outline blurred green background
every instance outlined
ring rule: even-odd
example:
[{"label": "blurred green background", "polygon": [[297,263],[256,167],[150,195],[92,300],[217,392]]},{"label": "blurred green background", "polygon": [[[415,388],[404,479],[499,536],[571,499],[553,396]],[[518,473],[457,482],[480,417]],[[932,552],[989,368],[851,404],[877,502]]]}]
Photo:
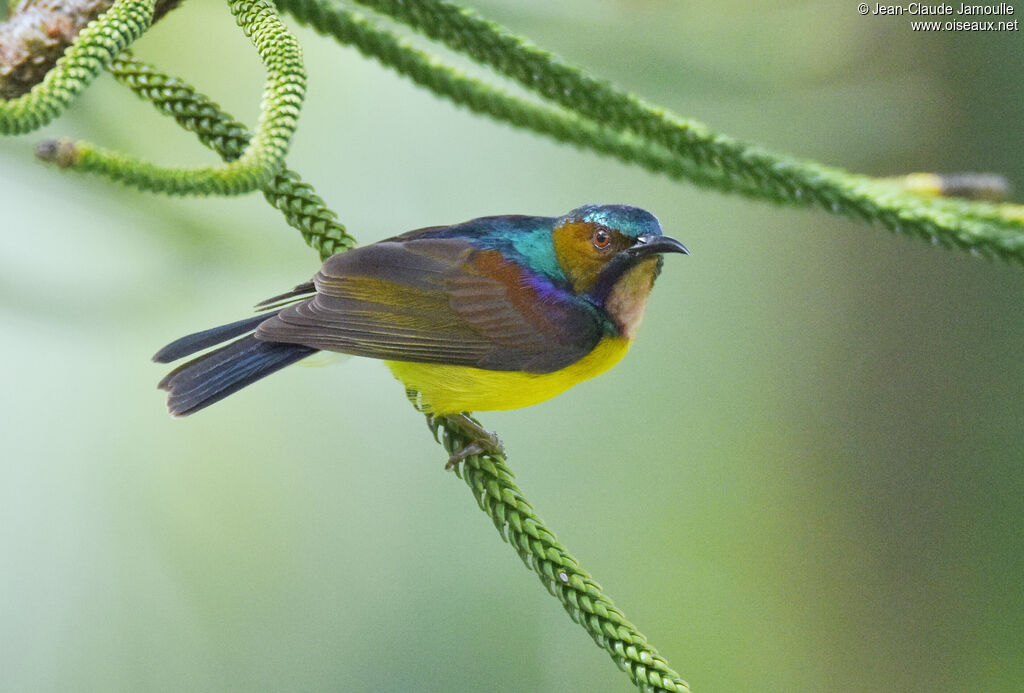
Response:
[{"label": "blurred green background", "polygon": [[[820,213],[771,206],[695,189],[469,115],[346,49],[301,29],[311,87],[290,160],[364,244],[408,229],[496,213],[559,214],[586,202],[626,202],[652,209],[694,255],[668,259],[636,346],[618,368],[541,406],[482,417],[505,441],[522,488],[560,537],[698,692],[1018,690],[1024,677],[1024,318],[1024,268],[940,249]],[[381,363],[353,358],[327,368],[292,368],[184,422],[170,419],[154,385],[167,369],[148,362],[156,348],[187,332],[244,317],[254,302],[293,286],[317,269],[316,257],[257,194],[238,199],[165,199],[45,168],[32,160],[32,145],[46,136],[72,135],[182,166],[215,161],[196,141],[105,76],[44,133],[0,140],[0,354],[0,689],[7,691],[627,691],[632,687],[503,544],[460,480],[443,471],[444,455]],[[1024,190],[1024,60],[1019,33],[912,33],[908,18],[860,17],[854,3],[480,0],[474,6],[541,45],[718,131],[865,173],[980,170],[1001,172]],[[224,4],[192,1],[139,41],[137,54],[187,78],[244,121],[255,121],[264,74]]]}]

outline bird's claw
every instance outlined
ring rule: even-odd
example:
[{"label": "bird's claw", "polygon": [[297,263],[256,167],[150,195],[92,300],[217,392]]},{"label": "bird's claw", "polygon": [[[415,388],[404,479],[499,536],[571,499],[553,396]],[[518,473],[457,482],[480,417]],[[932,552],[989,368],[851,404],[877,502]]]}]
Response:
[{"label": "bird's claw", "polygon": [[466,458],[486,452],[483,446],[478,441],[472,441],[458,450],[452,453],[445,465],[445,470],[449,471],[453,470],[457,471],[459,466]]},{"label": "bird's claw", "polygon": [[466,443],[460,448],[452,452],[445,466],[446,470],[457,470],[459,465],[469,457],[482,454],[504,455],[504,448],[497,435],[485,429],[478,423],[465,414],[442,416],[449,430],[455,430],[467,438]]}]

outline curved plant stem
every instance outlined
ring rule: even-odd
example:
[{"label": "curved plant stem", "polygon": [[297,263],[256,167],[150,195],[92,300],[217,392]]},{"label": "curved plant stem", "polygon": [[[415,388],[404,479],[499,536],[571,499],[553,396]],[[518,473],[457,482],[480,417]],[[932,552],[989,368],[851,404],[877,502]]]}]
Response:
[{"label": "curved plant stem", "polygon": [[[690,688],[637,629],[612,602],[599,585],[566,550],[538,516],[516,485],[502,453],[486,453],[467,457],[463,460],[460,474],[472,491],[479,506],[491,519],[504,540],[511,544],[527,567],[535,572],[550,593],[560,601],[572,619],[584,628],[642,691],[688,693]],[[450,454],[463,449],[469,441],[465,432],[450,424],[442,417],[428,418],[428,424]]]},{"label": "curved plant stem", "polygon": [[[357,49],[432,91],[472,110],[572,145],[642,166],[648,170],[703,186],[756,198],[771,197],[773,192],[767,182],[700,165],[628,131],[615,130],[578,115],[513,96],[498,88],[468,76],[436,57],[412,47],[408,42],[339,4],[336,0],[276,0],[279,8],[292,14],[298,21]],[[882,179],[850,175],[849,179],[875,197],[910,207],[928,205],[946,220],[952,215],[1008,228],[1018,236],[1024,227],[1008,207],[934,198],[936,194],[962,194],[978,199],[995,194],[1003,180],[993,176],[955,176],[956,186],[948,192],[908,185],[906,178]],[[799,196],[790,196],[785,189],[777,189],[775,202],[794,204],[800,202]],[[951,245],[955,242],[950,236],[937,233],[930,237],[933,243]],[[930,180],[941,179],[930,174],[920,174],[914,180],[924,175]]]},{"label": "curved plant stem", "polygon": [[[165,74],[124,52],[108,68],[117,80],[151,103],[161,112],[173,117],[181,127],[195,133],[204,145],[214,150],[227,162],[242,156],[252,137],[242,124],[223,111],[213,102],[182,80]],[[288,223],[300,231],[307,244],[319,251],[322,259],[353,246],[355,241],[310,185],[302,181],[297,173],[284,168],[262,190],[267,201],[283,213]]]},{"label": "curved plant stem", "polygon": [[831,212],[879,224],[895,232],[908,233],[938,244],[1024,261],[1024,226],[1004,207],[951,199],[931,198],[902,190],[891,183],[783,155],[710,131],[705,125],[682,118],[588,74],[465,8],[440,0],[354,0],[359,3],[394,18],[514,80],[526,88],[576,114],[619,132],[628,132],[728,181],[749,181],[750,187],[731,183],[730,187],[774,201],[817,206]]},{"label": "curved plant stem", "polygon": [[545,105],[531,102],[469,76],[438,58],[419,50],[393,33],[379,27],[366,18],[337,4],[334,0],[276,0],[277,7],[290,14],[299,22],[344,44],[353,45],[365,56],[374,58],[420,85],[470,110],[549,137],[557,141],[613,157],[677,179],[685,179],[701,185],[759,196],[759,189],[747,180],[702,168],[628,132],[621,132],[599,125],[588,119]]},{"label": "curved plant stem", "polygon": [[283,168],[285,156],[296,126],[305,91],[305,77],[299,45],[282,23],[269,0],[231,0],[232,14],[257,48],[268,74],[259,123],[255,134],[243,153],[226,166],[189,169],[163,167],[129,156],[103,149],[86,142],[64,143],[59,146],[48,145],[41,148],[39,157],[77,170],[94,173],[148,191],[185,195],[237,195],[263,187]]},{"label": "curved plant stem", "polygon": [[63,112],[111,61],[149,27],[153,17],[154,0],[119,0],[108,11],[86,25],[64,55],[39,83],[26,94],[7,101],[0,101],[0,134],[9,135],[28,133],[47,124]]}]

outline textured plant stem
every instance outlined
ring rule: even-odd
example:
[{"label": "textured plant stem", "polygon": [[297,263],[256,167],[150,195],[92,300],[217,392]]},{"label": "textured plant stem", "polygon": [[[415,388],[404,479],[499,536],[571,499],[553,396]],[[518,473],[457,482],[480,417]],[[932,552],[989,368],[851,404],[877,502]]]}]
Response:
[{"label": "textured plant stem", "polygon": [[49,144],[39,149],[40,157],[80,171],[95,173],[142,190],[180,195],[236,195],[256,190],[268,184],[283,167],[305,93],[305,74],[299,45],[280,20],[270,0],[231,0],[231,9],[238,23],[252,40],[267,70],[268,78],[256,132],[242,154],[226,166],[185,169],[159,166],[133,157],[104,149],[87,142]]},{"label": "textured plant stem", "polygon": [[28,133],[47,124],[64,111],[74,100],[117,55],[141,35],[149,26],[153,16],[154,0],[118,0],[108,11],[87,25],[64,55],[39,83],[26,94],[7,101],[0,101],[0,134],[7,135]]},{"label": "textured plant stem", "polygon": [[[180,79],[163,73],[155,68],[139,61],[125,51],[108,68],[119,82],[150,102],[162,113],[172,116],[180,126],[196,134],[202,143],[215,151],[227,162],[233,161],[243,154],[252,137],[245,127],[208,98]],[[355,241],[310,185],[302,181],[297,173],[287,169],[278,173],[262,190],[267,201],[282,212],[290,225],[298,229],[307,243],[318,251],[322,259],[353,246]]]},{"label": "textured plant stem", "polygon": [[597,124],[590,120],[549,106],[528,101],[499,88],[468,76],[457,68],[412,46],[394,33],[381,28],[365,17],[342,6],[333,0],[276,0],[277,7],[290,14],[299,22],[341,43],[354,46],[365,56],[371,57],[422,86],[472,111],[580,148],[616,158],[674,178],[717,189],[735,191],[754,196],[760,194],[758,187],[747,180],[702,168],[628,132],[620,132]]},{"label": "textured plant stem", "polygon": [[[566,550],[538,516],[516,485],[503,454],[482,454],[466,457],[459,472],[472,492],[479,506],[491,519],[504,540],[511,544],[527,567],[535,572],[550,593],[560,601],[572,619],[588,632],[597,645],[605,649],[615,662],[642,691],[689,693],[688,685],[614,604],[597,583]],[[428,419],[428,424],[450,454],[464,448],[469,441],[466,433],[443,417]]]},{"label": "textured plant stem", "polygon": [[834,213],[879,224],[895,232],[911,234],[938,244],[1024,261],[1024,226],[1004,207],[917,195],[883,181],[783,155],[710,131],[705,125],[679,117],[595,77],[464,8],[442,0],[355,0],[463,53],[573,113],[620,132],[631,132],[651,144],[657,145],[700,168],[723,175],[726,181],[749,181],[750,187],[731,183],[734,189],[759,192],[761,197],[779,202],[816,206]]},{"label": "textured plant stem", "polygon": [[[648,170],[702,186],[758,198],[766,197],[764,182],[702,166],[651,143],[631,132],[614,130],[575,114],[513,96],[503,90],[468,76],[434,56],[413,47],[406,41],[333,0],[276,0],[279,8],[323,34],[350,45],[431,91],[471,110],[565,143],[639,165]],[[890,179],[854,177],[865,188],[871,187],[874,195],[889,196],[900,193],[914,193],[927,196],[948,195],[997,200],[1005,191],[1005,181],[998,176],[984,175],[935,176],[930,173]],[[1001,224],[1018,221],[1006,206],[966,205],[960,200],[933,200],[925,202],[944,215],[965,215],[982,222]],[[795,204],[799,199],[781,193],[774,201]],[[923,202],[905,194],[900,204],[913,205]],[[932,242],[952,244],[948,238],[935,235]],[[921,185],[927,178],[928,188]]]}]

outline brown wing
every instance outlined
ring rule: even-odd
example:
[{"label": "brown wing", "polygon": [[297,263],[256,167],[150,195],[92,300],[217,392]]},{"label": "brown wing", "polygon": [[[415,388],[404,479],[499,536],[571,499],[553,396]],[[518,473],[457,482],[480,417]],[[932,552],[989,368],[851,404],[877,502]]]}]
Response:
[{"label": "brown wing", "polygon": [[519,370],[541,373],[561,369],[587,354],[601,338],[601,321],[594,307],[553,287],[547,280],[505,258],[496,250],[479,250],[460,238],[410,238],[388,240],[331,257],[314,279],[317,294],[311,299],[284,308],[278,315],[258,325],[256,338],[381,359],[462,365],[495,370]]}]

